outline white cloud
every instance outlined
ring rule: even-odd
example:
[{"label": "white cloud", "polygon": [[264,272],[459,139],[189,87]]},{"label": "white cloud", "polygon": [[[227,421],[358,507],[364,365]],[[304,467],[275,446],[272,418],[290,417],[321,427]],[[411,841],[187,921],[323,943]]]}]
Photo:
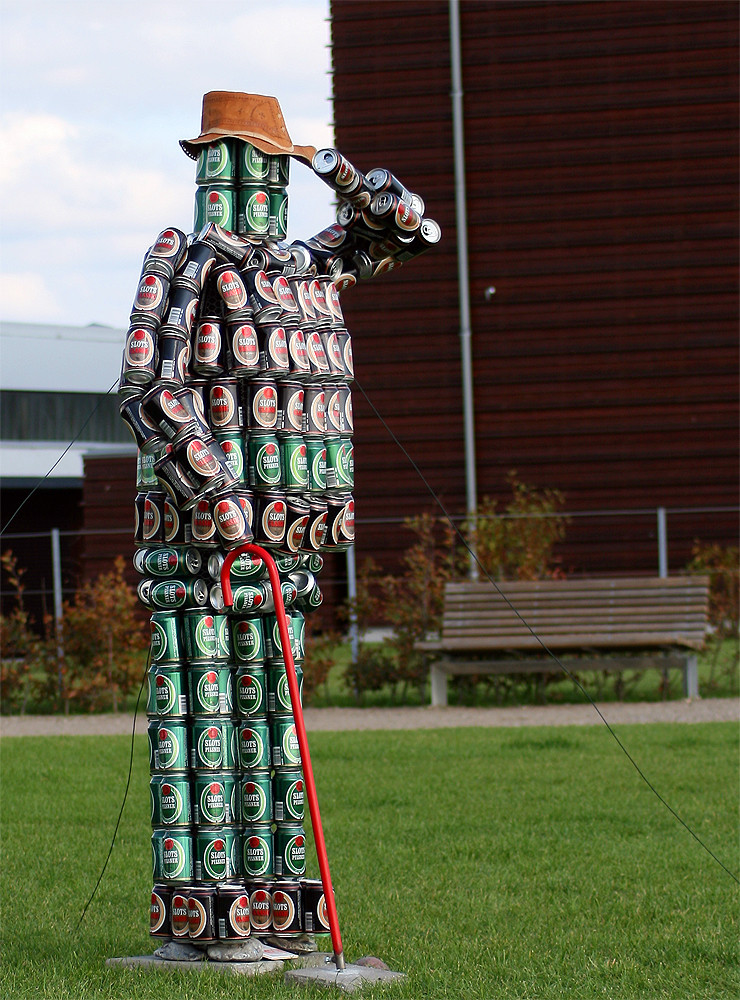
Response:
[{"label": "white cloud", "polygon": [[51,323],[64,322],[64,309],[56,294],[49,286],[49,277],[40,270],[0,273],[0,302],[2,310],[2,318],[9,321]]}]

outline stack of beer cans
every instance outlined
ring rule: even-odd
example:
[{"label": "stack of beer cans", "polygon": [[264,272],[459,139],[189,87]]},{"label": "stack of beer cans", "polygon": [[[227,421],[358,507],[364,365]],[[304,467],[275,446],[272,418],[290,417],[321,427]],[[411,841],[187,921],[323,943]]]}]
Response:
[{"label": "stack of beer cans", "polygon": [[[276,561],[299,684],[302,672],[305,615],[320,606],[322,553],[346,550],[354,542],[354,478],[351,339],[344,322],[338,291],[353,284],[352,275],[369,276],[364,257],[388,251],[384,260],[402,260],[427,248],[416,231],[411,241],[399,229],[411,198],[388,172],[393,213],[369,198],[367,212],[306,242],[286,244],[288,158],[268,156],[246,143],[227,139],[204,148],[197,167],[196,233],[188,237],[175,227],[163,230],[145,256],[125,343],[119,392],[121,414],[138,444],[134,566],[141,576],[137,594],[151,613],[151,660],[148,695],[154,888],[151,897],[151,934],[196,942],[237,941],[253,934],[288,938],[329,929],[321,882],[306,878],[303,775],[272,589],[262,558],[241,552],[230,570],[234,605],[225,608],[219,576],[226,554],[250,540],[271,551]],[[323,150],[312,164],[354,210],[370,193],[371,183],[335,151]]]},{"label": "stack of beer cans", "polygon": [[249,142],[226,138],[204,147],[198,159],[196,177],[197,189],[194,231],[199,232],[207,223],[215,223],[225,229],[244,235],[260,238],[285,238],[287,231],[289,157],[267,155]]}]

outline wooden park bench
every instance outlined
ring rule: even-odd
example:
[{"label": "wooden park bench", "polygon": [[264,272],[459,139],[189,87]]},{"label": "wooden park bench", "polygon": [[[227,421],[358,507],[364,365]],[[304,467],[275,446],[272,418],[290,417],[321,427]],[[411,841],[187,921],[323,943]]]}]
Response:
[{"label": "wooden park bench", "polygon": [[[684,696],[698,697],[697,651],[704,645],[707,628],[709,581],[707,577],[685,577],[522,581],[497,584],[525,621],[571,672],[658,669],[666,680],[669,669],[682,669]],[[415,648],[431,655],[431,705],[446,706],[448,675],[509,674],[551,674],[560,672],[557,664],[489,582],[458,582],[445,585],[442,629],[440,638],[416,643]]]}]

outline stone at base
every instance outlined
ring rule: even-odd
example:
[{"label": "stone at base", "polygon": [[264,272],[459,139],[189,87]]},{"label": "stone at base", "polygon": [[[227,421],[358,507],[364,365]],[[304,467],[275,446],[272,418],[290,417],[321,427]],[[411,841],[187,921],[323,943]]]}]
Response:
[{"label": "stone at base", "polygon": [[344,970],[338,971],[333,963],[328,963],[322,968],[304,968],[292,969],[285,974],[284,979],[287,985],[320,986],[326,988],[338,988],[347,993],[352,993],[361,989],[365,984],[388,983],[405,979],[405,974],[371,967],[355,965],[347,965]]},{"label": "stone at base", "polygon": [[203,957],[203,950],[190,943],[171,940],[154,951],[154,957],[170,961],[200,961]]},{"label": "stone at base", "polygon": [[373,956],[364,956],[352,964],[366,967],[370,967],[385,970],[389,970],[388,965],[378,958]]},{"label": "stone at base", "polygon": [[224,962],[258,962],[263,958],[264,950],[263,942],[256,938],[248,938],[243,941],[221,942],[210,944],[207,949],[207,953],[209,961]]},{"label": "stone at base", "polygon": [[301,934],[300,936],[287,938],[275,935],[267,938],[268,942],[286,951],[298,954],[305,954],[315,952],[317,949],[316,941],[313,935],[307,934]]}]

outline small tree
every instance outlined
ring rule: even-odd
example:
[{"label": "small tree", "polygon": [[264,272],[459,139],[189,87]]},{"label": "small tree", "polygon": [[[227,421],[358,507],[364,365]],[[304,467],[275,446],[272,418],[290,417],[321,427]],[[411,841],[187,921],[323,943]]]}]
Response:
[{"label": "small tree", "polygon": [[709,611],[709,621],[712,631],[707,644],[710,655],[710,671],[708,683],[710,687],[715,685],[718,667],[737,685],[740,645],[740,572],[739,563],[740,553],[737,547],[725,547],[715,544],[707,545],[696,540],[692,550],[692,558],[686,568],[689,573],[709,576],[710,582]]},{"label": "small tree", "polygon": [[31,618],[25,607],[24,600],[25,585],[23,581],[25,569],[18,567],[17,557],[8,549],[0,558],[0,563],[15,594],[15,607],[9,615],[0,615],[0,702],[4,713],[16,711],[23,715],[32,693],[33,671],[40,661],[42,642],[35,632]]}]

